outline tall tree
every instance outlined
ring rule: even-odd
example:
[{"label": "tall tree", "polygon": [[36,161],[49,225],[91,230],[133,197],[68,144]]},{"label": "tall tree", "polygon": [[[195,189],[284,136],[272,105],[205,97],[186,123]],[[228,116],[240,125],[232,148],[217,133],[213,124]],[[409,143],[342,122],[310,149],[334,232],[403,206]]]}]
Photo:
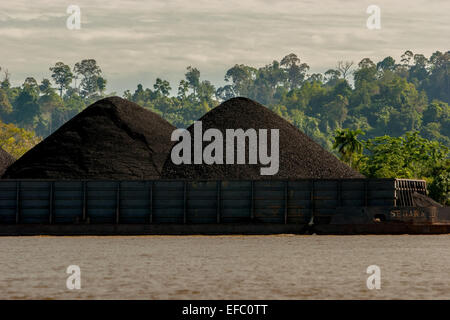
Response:
[{"label": "tall tree", "polygon": [[191,88],[193,89],[194,95],[195,96],[199,85],[200,83],[200,71],[196,68],[191,67],[193,66],[188,66],[187,69],[187,73],[186,71],[185,77]]},{"label": "tall tree", "polygon": [[185,80],[181,80],[178,87],[178,98],[182,100],[184,100],[187,96],[187,94],[189,90],[189,82],[188,82]]},{"label": "tall tree", "polygon": [[429,78],[429,82],[426,86],[427,92],[431,99],[438,99],[450,104],[450,51],[443,53],[439,51],[437,51],[429,58],[431,73]]},{"label": "tall tree", "polygon": [[248,96],[250,87],[256,75],[256,69],[242,64],[236,64],[226,72],[224,79],[226,82],[230,82],[233,84],[228,87],[226,86],[219,90],[219,95],[229,98],[240,95],[241,96]]},{"label": "tall tree", "polygon": [[15,100],[13,105],[14,109],[14,117],[16,122],[27,128],[32,128],[34,123],[35,118],[40,114],[40,110],[38,102],[38,93],[30,86],[26,85]]},{"label": "tall tree", "polygon": [[351,69],[354,63],[353,61],[338,61],[337,69],[341,74],[344,80],[345,79],[346,81],[347,77],[351,74]]},{"label": "tall tree", "polygon": [[153,87],[154,87],[156,93],[161,95],[165,97],[169,96],[170,92],[171,89],[170,84],[167,80],[163,80],[157,77],[156,82]]},{"label": "tall tree", "polygon": [[357,89],[363,87],[365,82],[366,83],[371,83],[375,81],[376,80],[377,70],[376,66],[372,60],[368,58],[364,58],[359,62],[358,66],[359,68],[354,73],[355,86]]},{"label": "tall tree", "polygon": [[99,91],[102,96],[103,94],[106,89],[107,80],[104,78],[100,76],[98,77],[97,78],[97,83],[98,91]]},{"label": "tall tree", "polygon": [[396,63],[395,65],[395,60],[390,56],[388,56],[381,61],[377,63],[377,69],[383,71],[389,70],[392,71],[395,69]]},{"label": "tall tree", "polygon": [[[10,74],[7,68],[6,70],[5,68],[4,73],[4,77],[2,81],[0,83],[0,88],[5,89],[9,89],[10,87]],[[2,70],[1,66],[0,68],[0,72]]]},{"label": "tall tree", "polygon": [[51,86],[51,84],[49,80],[47,79],[43,79],[40,84],[39,87],[40,92],[44,94],[44,95],[48,95],[54,92],[54,90]]},{"label": "tall tree", "polygon": [[356,168],[358,167],[358,162],[362,153],[363,149],[363,144],[358,139],[358,135],[364,135],[364,131],[357,129],[358,130],[342,129],[336,131],[336,136],[335,134],[333,148],[336,149],[340,156],[341,160],[350,165],[351,167]]},{"label": "tall tree", "polygon": [[98,77],[100,77],[102,72],[95,59],[85,59],[75,64],[74,71],[77,74],[82,76],[82,79],[80,83],[82,97],[88,97],[94,93],[98,91],[99,87],[98,86]]},{"label": "tall tree", "polygon": [[52,77],[55,83],[59,86],[60,96],[61,98],[62,96],[63,90],[65,90],[69,88],[74,76],[69,66],[65,64],[62,62],[57,62],[54,67],[49,68],[52,73],[51,77]]},{"label": "tall tree", "polygon": [[300,59],[293,52],[283,58],[279,64],[286,69],[291,90],[300,86],[303,82],[305,78],[306,74],[310,67],[305,63],[301,63]]},{"label": "tall tree", "polygon": [[4,116],[9,114],[11,113],[13,109],[8,97],[7,93],[6,93],[5,89],[0,88],[0,116]]},{"label": "tall tree", "polygon": [[333,69],[329,69],[324,73],[325,77],[326,84],[329,86],[333,86],[336,85],[337,82],[341,75],[341,72],[338,70]]},{"label": "tall tree", "polygon": [[34,91],[37,93],[41,92],[40,91],[39,86],[35,78],[31,77],[27,77],[24,82],[23,84],[23,88],[29,89]]}]

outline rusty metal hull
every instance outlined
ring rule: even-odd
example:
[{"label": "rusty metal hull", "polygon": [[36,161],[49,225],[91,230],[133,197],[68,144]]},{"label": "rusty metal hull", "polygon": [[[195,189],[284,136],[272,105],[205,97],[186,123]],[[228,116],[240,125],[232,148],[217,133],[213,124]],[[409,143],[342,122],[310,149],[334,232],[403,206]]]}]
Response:
[{"label": "rusty metal hull", "polygon": [[379,235],[384,234],[450,234],[450,224],[428,224],[428,225],[388,222],[387,223],[377,224],[344,224],[336,225],[332,224],[326,225],[318,225],[313,227],[310,232],[322,235],[364,235],[375,234]]},{"label": "rusty metal hull", "polygon": [[303,235],[307,234],[328,235],[367,235],[371,234],[375,235],[388,234],[450,234],[450,224],[413,224],[393,222],[385,222],[387,223],[361,224],[337,224],[317,225],[311,226],[304,224],[195,224],[155,224],[151,225],[135,224],[108,224],[86,225],[79,224],[65,225],[60,225],[40,224],[36,225],[24,224],[0,225],[0,236],[33,236],[42,235],[65,236],[114,235],[259,235],[282,234],[296,234]]},{"label": "rusty metal hull", "polygon": [[410,207],[338,207],[331,216],[316,215],[307,223],[276,223],[252,222],[228,223],[219,221],[215,223],[146,223],[136,224],[114,223],[92,223],[86,222],[58,224],[53,223],[37,224],[0,224],[0,236],[18,236],[51,235],[59,236],[68,235],[188,235],[196,234],[217,235],[245,234],[250,235],[285,234],[355,235],[368,234],[450,234],[450,207],[441,208],[431,207],[424,208]]},{"label": "rusty metal hull", "polygon": [[340,234],[344,235],[369,234],[446,234],[450,233],[450,207],[445,207],[441,208],[437,207],[338,207],[336,212],[330,219],[330,223],[326,224],[314,224],[309,231],[318,234]]},{"label": "rusty metal hull", "polygon": [[34,225],[26,224],[22,224],[0,225],[0,236],[30,236],[43,235],[66,236],[108,235],[231,235],[235,234],[256,235],[283,234],[307,234],[307,225],[297,224],[273,224],[269,223],[253,224],[243,224],[224,223],[222,224],[121,224],[69,224],[71,225],[39,224]]}]

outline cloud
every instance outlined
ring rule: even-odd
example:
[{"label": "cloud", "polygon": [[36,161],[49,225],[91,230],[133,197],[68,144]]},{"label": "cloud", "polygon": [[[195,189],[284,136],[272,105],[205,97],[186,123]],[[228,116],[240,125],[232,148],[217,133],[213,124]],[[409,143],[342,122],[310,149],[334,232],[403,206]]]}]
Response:
[{"label": "cloud", "polygon": [[31,75],[37,78],[49,77],[48,67],[60,60],[72,65],[83,58],[96,58],[108,79],[108,88],[119,91],[134,87],[139,80],[149,87],[157,76],[170,80],[173,88],[184,75],[186,66],[194,65],[201,70],[203,78],[208,78],[216,83],[223,83],[223,76],[227,69],[236,63],[261,66],[292,52],[298,54],[302,60],[311,66],[311,72],[320,72],[334,66],[338,60],[353,60],[357,62],[367,56],[376,60],[388,55],[398,57],[407,49],[428,54],[436,50],[448,50],[449,23],[447,13],[450,9],[450,3],[446,0],[405,0],[397,1],[379,0],[377,4],[381,7],[382,30],[370,30],[366,29],[366,9],[373,1],[327,0],[315,1],[283,0],[279,1],[263,0],[231,0],[227,1],[211,0],[153,0],[147,1],[125,0],[78,0],[76,4],[81,7],[82,29],[71,31],[65,28],[67,3],[56,0],[42,0],[31,2],[24,0],[16,0],[13,5],[5,1],[0,4],[0,36],[2,40],[2,48],[0,52],[0,64],[11,71],[13,81],[22,82],[24,77]]}]

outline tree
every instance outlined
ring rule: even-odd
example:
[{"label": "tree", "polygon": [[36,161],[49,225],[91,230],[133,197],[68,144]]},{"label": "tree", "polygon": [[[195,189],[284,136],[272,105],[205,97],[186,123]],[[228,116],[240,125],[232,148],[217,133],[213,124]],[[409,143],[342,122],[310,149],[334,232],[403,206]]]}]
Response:
[{"label": "tree", "polygon": [[279,64],[287,70],[288,80],[290,84],[290,89],[292,90],[296,88],[302,84],[305,78],[306,74],[310,67],[305,63],[301,63],[300,59],[293,52],[283,58]]},{"label": "tree", "polygon": [[323,114],[323,120],[327,121],[329,127],[333,129],[341,127],[347,115],[348,109],[347,110],[348,102],[347,97],[338,94],[333,100],[325,105]]},{"label": "tree", "polygon": [[187,69],[187,73],[186,71],[185,77],[190,86],[193,90],[194,94],[195,97],[196,93],[196,92],[200,83],[200,72],[198,69],[191,67],[193,66],[188,66]]},{"label": "tree", "polygon": [[154,87],[156,93],[166,97],[169,96],[170,92],[171,89],[170,84],[168,81],[158,78],[157,77],[156,82],[153,87]]},{"label": "tree", "polygon": [[450,104],[450,51],[443,53],[439,51],[434,52],[429,60],[430,68],[430,72],[428,82],[423,85],[424,89],[427,91],[427,95],[432,99],[437,99],[445,102]]},{"label": "tree", "polygon": [[237,96],[248,96],[249,94],[250,87],[256,75],[257,69],[241,64],[240,65],[236,64],[226,72],[224,79],[227,82],[232,82],[232,85],[225,86],[224,88],[219,88],[219,96],[225,95],[225,97],[229,98]]},{"label": "tree", "polygon": [[28,128],[32,128],[35,118],[39,115],[40,111],[38,100],[38,94],[34,88],[29,85],[25,85],[23,89],[15,100],[13,105],[14,111],[14,116],[15,122],[24,126]]},{"label": "tree", "polygon": [[16,159],[20,158],[23,154],[40,142],[40,138],[36,137],[34,132],[19,128],[12,124],[6,124],[0,121],[0,148],[6,151],[10,154]]},{"label": "tree", "polygon": [[324,80],[324,76],[322,74],[318,73],[314,73],[310,75],[309,75],[307,79],[308,82],[318,82],[322,83]]},{"label": "tree", "polygon": [[342,161],[348,164],[353,168],[357,169],[360,161],[363,149],[363,144],[358,139],[358,135],[363,135],[365,134],[362,130],[358,129],[354,130],[346,129],[337,129],[334,139],[333,149],[337,150],[338,154],[339,154]]},{"label": "tree", "polygon": [[74,69],[75,73],[82,76],[82,79],[80,83],[82,97],[88,97],[98,91],[99,87],[98,86],[98,79],[101,75],[102,72],[100,68],[97,64],[96,60],[92,59],[85,59],[80,62],[76,63]]},{"label": "tree", "polygon": [[343,79],[345,79],[346,80],[348,75],[351,73],[351,69],[354,63],[353,61],[338,61],[338,64],[336,69],[342,74]]},{"label": "tree", "polygon": [[189,82],[188,82],[185,80],[181,80],[178,87],[178,98],[182,100],[186,99],[188,91],[189,91]]},{"label": "tree", "polygon": [[403,65],[408,66],[410,63],[413,57],[413,52],[409,50],[407,50],[401,57],[401,61]]},{"label": "tree", "polygon": [[59,86],[60,96],[61,98],[62,96],[63,90],[64,90],[68,89],[74,77],[73,73],[71,71],[70,67],[62,62],[57,62],[54,67],[49,68],[52,73],[51,77],[52,77],[55,83]]},{"label": "tree", "polygon": [[98,77],[97,78],[97,85],[98,91],[99,91],[102,96],[103,94],[106,89],[107,80],[104,78],[100,76]]},{"label": "tree", "polygon": [[450,205],[450,160],[447,160],[443,165],[433,168],[432,175],[432,182],[428,186],[429,195],[434,199],[444,205]]},{"label": "tree", "polygon": [[198,95],[200,102],[205,102],[208,106],[212,106],[215,102],[213,99],[214,96],[216,91],[214,86],[207,80],[201,82],[198,89]]},{"label": "tree", "polygon": [[441,121],[446,119],[450,119],[450,107],[447,103],[437,100],[433,100],[427,107],[423,112],[423,122],[425,123],[436,122],[441,122]]},{"label": "tree", "polygon": [[[35,130],[38,135],[43,136],[47,136],[54,132],[57,128],[52,121],[52,116],[55,110],[59,109],[64,108],[64,103],[61,97],[54,91],[51,91],[39,97],[38,100],[39,109],[40,111],[38,119],[40,123]],[[45,124],[41,123],[45,120]]]},{"label": "tree", "polygon": [[442,164],[448,156],[448,148],[437,142],[425,139],[419,136],[418,132],[407,132],[404,136],[396,137],[384,136],[368,139],[364,144],[367,155],[364,160],[364,165],[362,168],[363,173],[368,177],[385,178],[422,178],[431,175],[433,168]]},{"label": "tree", "polygon": [[337,82],[340,76],[341,76],[341,72],[338,70],[333,69],[329,69],[324,73],[325,77],[326,84],[330,86],[334,86]]},{"label": "tree", "polygon": [[4,116],[11,113],[13,109],[6,92],[4,89],[0,88],[0,116]]},{"label": "tree", "polygon": [[367,58],[364,58],[364,59],[360,61],[358,65],[359,69],[354,72],[354,76],[355,84],[356,89],[360,88],[364,86],[364,82],[374,82],[376,79],[377,70],[376,66],[371,59]]},{"label": "tree", "polygon": [[44,95],[48,95],[54,93],[54,89],[51,86],[51,84],[49,80],[47,79],[43,79],[40,84],[39,87],[40,92],[44,94]]},{"label": "tree", "polygon": [[35,78],[31,77],[27,77],[22,85],[24,89],[32,90],[38,94],[39,94],[40,90],[39,91],[39,86]]},{"label": "tree", "polygon": [[[3,89],[9,89],[10,87],[10,74],[7,68],[6,70],[5,68],[4,73],[4,77],[2,81],[0,83],[0,88]],[[1,66],[0,68],[0,72],[2,70]]]},{"label": "tree", "polygon": [[388,56],[381,61],[377,63],[377,69],[383,71],[389,70],[392,71],[395,69],[396,63],[395,65],[395,60],[390,56]]},{"label": "tree", "polygon": [[234,90],[232,85],[226,85],[222,87],[220,87],[217,89],[215,94],[217,99],[224,101],[230,99],[237,96]]}]

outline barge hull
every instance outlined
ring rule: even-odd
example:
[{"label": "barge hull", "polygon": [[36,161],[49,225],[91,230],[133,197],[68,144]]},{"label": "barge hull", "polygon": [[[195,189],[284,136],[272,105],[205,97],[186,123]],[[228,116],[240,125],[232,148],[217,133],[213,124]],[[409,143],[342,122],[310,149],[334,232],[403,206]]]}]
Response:
[{"label": "barge hull", "polygon": [[308,233],[308,229],[306,225],[292,224],[195,224],[155,224],[151,225],[137,224],[108,224],[86,225],[81,224],[63,225],[56,225],[44,224],[40,225],[20,224],[15,224],[11,225],[0,225],[0,236],[34,236],[41,235],[64,236],[115,235],[231,235],[235,234],[258,235],[281,234],[304,234]]},{"label": "barge hull", "polygon": [[403,223],[388,223],[377,224],[339,224],[317,225],[312,226],[297,224],[176,224],[155,224],[151,225],[135,224],[109,224],[87,225],[80,224],[62,225],[38,224],[40,225],[22,224],[0,225],[0,236],[37,236],[41,235],[58,236],[90,236],[99,235],[103,236],[114,235],[244,235],[299,234],[299,235],[314,234],[327,235],[398,234],[450,234],[450,224],[438,224],[418,225]]},{"label": "barge hull", "polygon": [[364,179],[318,180],[306,179],[302,180],[283,180],[251,181],[243,180],[221,181],[100,181],[0,180],[0,235],[117,235],[260,234],[425,234],[450,233],[450,207],[420,206],[414,201],[417,194],[426,195],[426,185],[424,181],[393,179]]}]

